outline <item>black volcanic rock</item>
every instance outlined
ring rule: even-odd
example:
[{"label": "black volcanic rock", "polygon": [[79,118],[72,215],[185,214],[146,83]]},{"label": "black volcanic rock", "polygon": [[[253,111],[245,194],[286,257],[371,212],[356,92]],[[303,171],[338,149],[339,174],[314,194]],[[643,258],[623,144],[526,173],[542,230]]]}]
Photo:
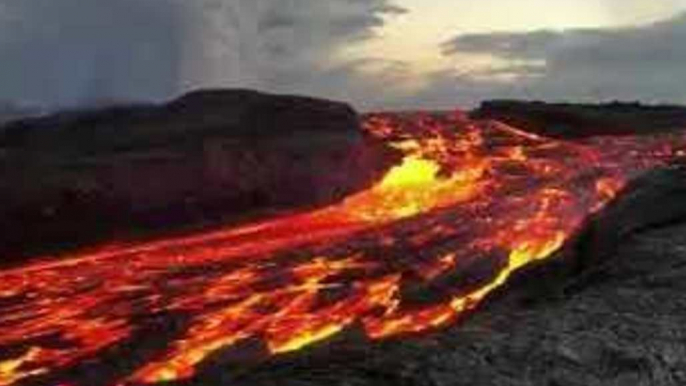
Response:
[{"label": "black volcanic rock", "polygon": [[511,100],[494,100],[483,102],[480,107],[471,114],[473,118],[496,120],[516,127],[548,136],[570,138],[596,135],[653,134],[666,131],[679,130],[686,128],[686,107],[667,105],[643,105],[639,103],[627,103],[615,102],[603,104],[577,104],[534,102]]},{"label": "black volcanic rock", "polygon": [[81,152],[115,151],[185,140],[193,136],[246,136],[267,137],[292,135],[299,132],[332,133],[354,133],[359,136],[359,127],[356,114],[351,107],[342,103],[297,96],[275,96],[248,90],[208,90],[189,93],[165,105],[128,105],[107,107],[85,111],[67,111],[45,116],[23,119],[7,123],[0,131],[0,146],[9,148],[18,147],[23,149],[52,151]]},{"label": "black volcanic rock", "polygon": [[62,248],[64,243],[86,243],[136,234],[140,231],[184,228],[223,222],[267,210],[317,206],[336,201],[376,181],[396,159],[393,154],[361,131],[356,113],[346,104],[295,96],[274,96],[246,90],[196,91],[164,105],[117,106],[88,111],[70,111],[8,123],[0,132],[0,241],[0,252],[4,257],[38,253],[45,249]]}]

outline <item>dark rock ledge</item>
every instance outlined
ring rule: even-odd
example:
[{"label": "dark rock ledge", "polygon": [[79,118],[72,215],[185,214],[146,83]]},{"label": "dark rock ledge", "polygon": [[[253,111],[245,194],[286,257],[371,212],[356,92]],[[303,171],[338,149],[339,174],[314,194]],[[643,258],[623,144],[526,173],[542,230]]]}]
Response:
[{"label": "dark rock ledge", "polygon": [[334,202],[373,183],[396,161],[395,157],[361,132],[357,114],[348,106],[341,103],[302,97],[269,95],[247,90],[196,91],[164,105],[115,106],[91,111],[73,111],[15,121],[0,127],[0,264],[7,264],[26,256],[108,240],[135,237],[150,231],[184,229],[234,221],[266,211],[312,207]]}]

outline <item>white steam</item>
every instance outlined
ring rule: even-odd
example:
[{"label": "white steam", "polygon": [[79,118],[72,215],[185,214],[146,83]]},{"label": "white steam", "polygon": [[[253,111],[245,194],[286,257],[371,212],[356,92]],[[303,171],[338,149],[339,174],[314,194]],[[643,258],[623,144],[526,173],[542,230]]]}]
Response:
[{"label": "white steam", "polygon": [[0,98],[53,106],[70,106],[122,100],[154,100],[168,98],[190,88],[209,86],[257,86],[257,19],[259,1],[248,0],[0,0]]},{"label": "white steam", "polygon": [[204,87],[242,87],[293,93],[304,93],[335,98],[344,98],[351,93],[348,85],[359,83],[366,90],[368,81],[355,81],[355,64],[336,58],[337,50],[353,41],[369,38],[374,28],[384,24],[384,15],[401,12],[398,8],[388,5],[394,0],[0,0],[0,99],[53,107],[75,106],[116,101],[168,99],[188,90]]}]

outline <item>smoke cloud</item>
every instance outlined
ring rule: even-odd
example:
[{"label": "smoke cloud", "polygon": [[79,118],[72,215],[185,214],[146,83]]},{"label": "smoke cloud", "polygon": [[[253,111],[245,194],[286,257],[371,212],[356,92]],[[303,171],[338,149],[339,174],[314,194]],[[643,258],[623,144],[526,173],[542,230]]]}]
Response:
[{"label": "smoke cloud", "polygon": [[383,0],[90,0],[0,0],[0,99],[61,107],[126,100],[157,100],[170,98],[186,90],[203,87],[247,87],[271,90],[318,91],[312,84],[323,74],[332,71],[331,57],[339,45],[370,36],[374,28],[383,24],[383,15],[400,11]]}]

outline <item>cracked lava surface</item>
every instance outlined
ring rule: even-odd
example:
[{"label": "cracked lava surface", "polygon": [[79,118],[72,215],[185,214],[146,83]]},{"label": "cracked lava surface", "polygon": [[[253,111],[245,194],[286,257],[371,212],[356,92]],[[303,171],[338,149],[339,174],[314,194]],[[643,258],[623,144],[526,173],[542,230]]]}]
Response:
[{"label": "cracked lava surface", "polygon": [[[532,262],[552,256],[587,217],[607,204],[634,175],[684,157],[684,135],[598,137],[569,141],[539,137],[496,122],[471,121],[459,112],[440,114],[371,114],[365,118],[364,129],[371,135],[402,152],[404,158],[376,184],[328,207],[219,230],[125,245],[114,244],[53,259],[41,259],[0,272],[0,386],[47,379],[52,385],[70,381],[67,370],[115,353],[118,346],[143,352],[101,385],[140,385],[192,378],[204,361],[220,352],[239,348],[246,341],[258,341],[264,357],[306,348],[350,328],[359,328],[371,341],[437,329],[452,323],[507,280],[514,271]],[[146,319],[180,319],[179,326],[152,347],[137,347]],[[420,289],[434,294],[420,301],[412,294]],[[467,274],[478,266],[479,275]]]}]

